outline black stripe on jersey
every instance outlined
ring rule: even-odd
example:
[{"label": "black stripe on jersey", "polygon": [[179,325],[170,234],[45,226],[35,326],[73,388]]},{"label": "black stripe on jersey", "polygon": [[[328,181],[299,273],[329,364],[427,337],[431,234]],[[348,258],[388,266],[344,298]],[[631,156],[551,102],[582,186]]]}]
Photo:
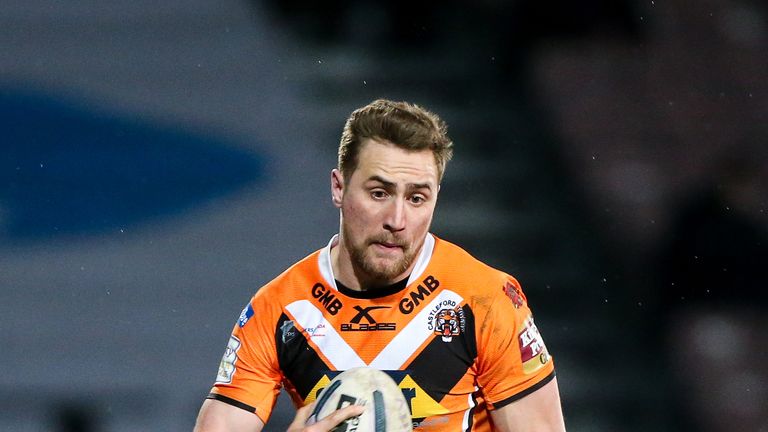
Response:
[{"label": "black stripe on jersey", "polygon": [[306,399],[309,393],[322,378],[330,370],[307,340],[307,334],[295,328],[293,323],[288,316],[283,313],[277,323],[275,337],[279,366],[284,375],[294,387],[302,399]]},{"label": "black stripe on jersey", "polygon": [[493,409],[498,409],[502,407],[520,399],[534,392],[548,383],[555,378],[555,371],[553,371],[539,382],[536,384],[508,398],[493,404]]},{"label": "black stripe on jersey", "polygon": [[210,399],[217,400],[249,412],[254,413],[256,412],[256,408],[231,398],[218,394],[214,393],[210,393],[205,399]]},{"label": "black stripe on jersey", "polygon": [[440,336],[436,336],[406,368],[408,372],[414,380],[431,398],[439,403],[443,398],[461,379],[474,362],[477,356],[474,316],[469,306],[462,306],[465,322],[465,328],[461,335],[453,338],[450,342],[444,342]]}]

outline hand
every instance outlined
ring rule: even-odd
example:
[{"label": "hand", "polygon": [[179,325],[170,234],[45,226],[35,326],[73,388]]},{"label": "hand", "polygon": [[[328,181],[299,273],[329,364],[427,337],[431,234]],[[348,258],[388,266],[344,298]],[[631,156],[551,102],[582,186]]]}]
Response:
[{"label": "hand", "polygon": [[287,432],[327,432],[345,420],[360,415],[364,412],[365,407],[357,405],[350,405],[335,411],[312,425],[305,425],[306,421],[313,409],[315,403],[312,403],[299,409],[294,420],[288,428]]}]

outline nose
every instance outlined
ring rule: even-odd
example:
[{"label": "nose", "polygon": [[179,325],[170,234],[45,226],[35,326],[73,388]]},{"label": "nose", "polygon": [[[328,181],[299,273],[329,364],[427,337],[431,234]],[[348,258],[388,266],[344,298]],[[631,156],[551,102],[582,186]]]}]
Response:
[{"label": "nose", "polygon": [[401,200],[392,200],[386,211],[384,223],[384,228],[391,232],[396,232],[404,230],[406,225],[405,209],[405,203]]}]

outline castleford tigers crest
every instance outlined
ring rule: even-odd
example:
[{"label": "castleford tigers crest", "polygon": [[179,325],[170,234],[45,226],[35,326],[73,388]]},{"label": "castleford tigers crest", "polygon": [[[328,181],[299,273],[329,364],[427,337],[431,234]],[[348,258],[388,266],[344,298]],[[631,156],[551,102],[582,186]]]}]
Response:
[{"label": "castleford tigers crest", "polygon": [[441,335],[444,342],[450,342],[453,336],[458,336],[460,333],[458,315],[454,309],[441,309],[438,313],[435,318],[434,330],[436,334]]},{"label": "castleford tigers crest", "polygon": [[440,335],[443,342],[451,342],[453,337],[458,336],[465,330],[465,323],[464,310],[454,301],[450,300],[446,300],[439,303],[429,314],[429,329],[433,331],[436,335]]}]

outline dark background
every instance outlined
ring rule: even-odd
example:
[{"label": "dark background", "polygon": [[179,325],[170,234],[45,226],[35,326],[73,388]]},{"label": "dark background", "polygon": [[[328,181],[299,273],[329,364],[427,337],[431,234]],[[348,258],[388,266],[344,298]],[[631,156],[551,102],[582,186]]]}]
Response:
[{"label": "dark background", "polygon": [[[0,10],[0,371],[0,431],[85,431],[191,430],[198,408],[213,381],[231,326],[253,291],[304,255],[323,246],[339,226],[329,198],[329,175],[343,122],[352,110],[378,97],[412,101],[435,111],[447,121],[456,149],[445,178],[432,231],[515,276],[522,282],[556,366],[569,431],[768,431],[766,334],[768,151],[768,9],[762,2],[605,1],[418,2],[208,1],[129,2],[33,0],[5,3]],[[283,397],[268,430],[282,431],[293,413]]]}]

